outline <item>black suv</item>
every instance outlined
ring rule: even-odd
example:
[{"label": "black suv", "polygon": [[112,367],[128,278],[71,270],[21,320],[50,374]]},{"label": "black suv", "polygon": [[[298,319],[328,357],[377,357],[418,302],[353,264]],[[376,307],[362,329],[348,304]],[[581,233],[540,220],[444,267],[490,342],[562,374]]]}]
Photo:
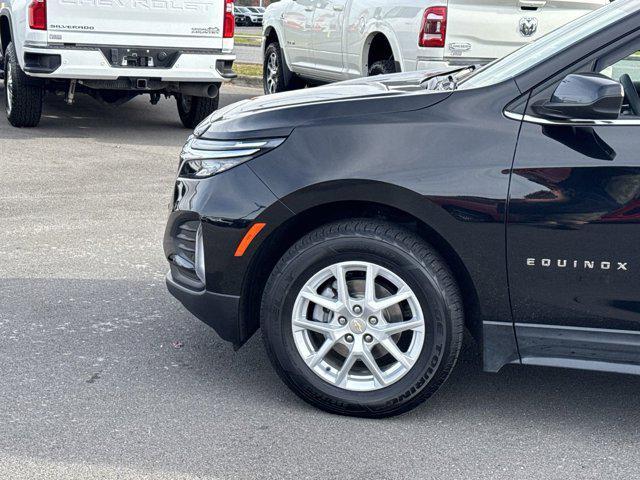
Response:
[{"label": "black suv", "polygon": [[512,362],[640,374],[640,55],[640,1],[618,0],[485,67],[460,67],[436,72],[389,75],[248,100],[220,110],[198,127],[183,149],[164,246],[171,270],[166,279],[171,293],[226,340],[240,347],[260,326],[272,363],[286,384],[307,401],[330,412],[371,417],[389,416],[410,410],[435,392],[454,368],[466,327],[482,346],[485,370],[493,372]]}]

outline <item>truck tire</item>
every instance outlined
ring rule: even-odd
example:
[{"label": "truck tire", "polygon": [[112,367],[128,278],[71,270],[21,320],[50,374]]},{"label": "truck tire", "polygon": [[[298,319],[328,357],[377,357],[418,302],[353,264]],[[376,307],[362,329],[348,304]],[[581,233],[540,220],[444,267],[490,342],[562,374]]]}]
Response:
[{"label": "truck tire", "polygon": [[429,398],[448,377],[455,364],[462,344],[464,317],[461,295],[453,275],[440,255],[419,236],[394,224],[370,219],[351,219],[325,225],[303,237],[287,251],[274,268],[264,290],[261,307],[261,328],[268,355],[278,374],[289,387],[306,402],[332,413],[363,417],[388,417],[406,412]]},{"label": "truck tire", "polygon": [[396,67],[395,62],[393,58],[389,59],[376,61],[369,66],[368,76],[372,76],[388,74],[396,73]]},{"label": "truck tire", "polygon": [[265,94],[270,94],[305,88],[306,84],[302,79],[294,73],[290,72],[285,64],[281,49],[278,42],[271,42],[265,50],[263,69],[263,86]]},{"label": "truck tire", "polygon": [[183,125],[187,128],[192,129],[196,127],[201,122],[219,108],[219,93],[215,98],[187,96],[187,95],[178,94],[176,97],[178,112]]},{"label": "truck tire", "polygon": [[7,118],[10,124],[17,128],[28,127],[36,127],[39,123],[41,117],[42,111],[44,92],[43,86],[35,79],[28,77],[22,70],[18,62],[17,57],[13,43],[8,44],[5,54],[5,75],[4,84],[6,112]]}]

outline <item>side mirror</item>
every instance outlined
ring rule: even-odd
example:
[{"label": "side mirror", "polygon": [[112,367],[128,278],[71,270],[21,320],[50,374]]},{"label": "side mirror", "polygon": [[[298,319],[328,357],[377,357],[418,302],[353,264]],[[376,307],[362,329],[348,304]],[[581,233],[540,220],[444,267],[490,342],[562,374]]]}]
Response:
[{"label": "side mirror", "polygon": [[620,83],[600,74],[570,74],[561,81],[554,93],[551,100],[540,105],[533,105],[532,108],[540,115],[554,119],[595,120],[610,120],[619,118],[624,98],[624,90]]}]

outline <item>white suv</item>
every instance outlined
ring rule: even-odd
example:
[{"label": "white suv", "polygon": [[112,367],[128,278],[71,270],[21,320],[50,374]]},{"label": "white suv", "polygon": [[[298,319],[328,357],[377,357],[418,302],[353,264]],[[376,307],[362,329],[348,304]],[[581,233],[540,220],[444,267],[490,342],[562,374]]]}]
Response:
[{"label": "white suv", "polygon": [[180,118],[185,126],[192,128],[217,108],[219,86],[224,79],[232,77],[234,21],[232,0],[121,1],[109,0],[2,0],[0,4],[0,51],[4,60],[5,94],[7,115],[11,124],[18,127],[32,127],[37,125],[41,115],[43,94],[48,91],[65,93],[68,102],[72,103],[77,93],[87,93],[110,104],[119,104],[141,94],[149,94],[153,104],[163,95],[176,97]]},{"label": "white suv", "polygon": [[485,63],[500,57],[583,14],[607,4],[610,0],[283,0],[268,6],[264,19],[264,86],[266,94],[298,88],[307,83],[336,81],[370,75],[427,69],[437,67]]}]

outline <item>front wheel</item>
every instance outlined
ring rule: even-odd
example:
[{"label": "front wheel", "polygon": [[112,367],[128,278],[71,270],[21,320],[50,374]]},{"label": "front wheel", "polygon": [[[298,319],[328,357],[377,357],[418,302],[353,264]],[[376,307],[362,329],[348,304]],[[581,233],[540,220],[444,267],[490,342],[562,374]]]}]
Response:
[{"label": "front wheel", "polygon": [[386,417],[406,412],[430,397],[446,379],[455,364],[462,343],[463,321],[462,301],[455,282],[445,263],[433,249],[415,234],[388,223],[362,219],[329,224],[311,233],[296,243],[276,265],[266,285],[261,308],[261,327],[269,356],[279,375],[290,388],[304,400],[328,412],[365,417]]},{"label": "front wheel", "polygon": [[263,86],[265,95],[298,89],[305,87],[305,82],[294,73],[290,72],[284,62],[284,57],[278,42],[271,42],[265,50],[263,69]]},{"label": "front wheel", "polygon": [[44,93],[44,89],[37,79],[30,78],[23,72],[18,62],[17,55],[13,43],[9,43],[6,49],[4,62],[5,64],[5,75],[4,84],[6,113],[8,121],[15,127],[36,127],[40,122],[42,111]]},{"label": "front wheel", "polygon": [[218,109],[219,101],[219,93],[215,98],[200,97],[178,94],[176,97],[178,112],[183,125],[187,128],[192,129],[194,128],[208,116]]}]

